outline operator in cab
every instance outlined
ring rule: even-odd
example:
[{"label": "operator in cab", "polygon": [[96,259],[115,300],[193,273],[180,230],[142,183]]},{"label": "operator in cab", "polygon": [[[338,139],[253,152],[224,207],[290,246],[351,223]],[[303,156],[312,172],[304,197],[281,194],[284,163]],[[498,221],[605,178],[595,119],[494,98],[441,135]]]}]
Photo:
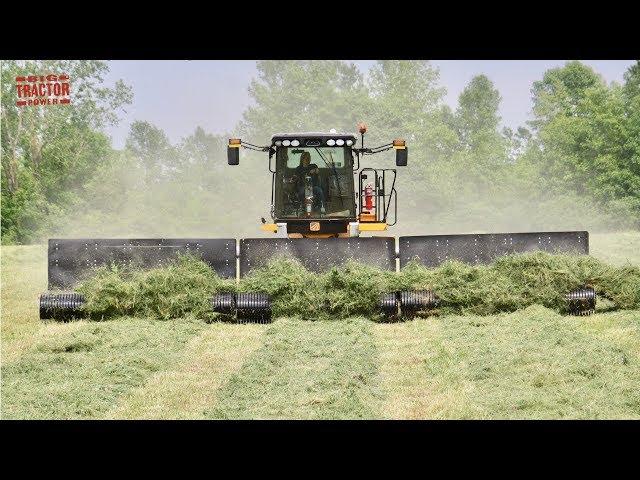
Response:
[{"label": "operator in cab", "polygon": [[305,191],[305,178],[310,175],[313,188],[314,204],[315,210],[320,205],[320,211],[323,215],[325,212],[325,199],[323,190],[320,186],[319,169],[317,165],[311,162],[311,154],[307,151],[303,151],[300,158],[300,163],[296,168],[294,178],[296,182],[298,195],[301,202],[304,201]]}]

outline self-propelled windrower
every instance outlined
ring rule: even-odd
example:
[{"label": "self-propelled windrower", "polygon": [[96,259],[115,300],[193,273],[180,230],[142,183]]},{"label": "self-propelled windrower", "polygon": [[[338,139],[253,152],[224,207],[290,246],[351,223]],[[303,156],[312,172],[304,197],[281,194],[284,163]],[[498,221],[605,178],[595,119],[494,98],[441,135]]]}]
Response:
[{"label": "self-propelled windrower", "polygon": [[[180,253],[196,254],[223,278],[240,278],[277,257],[294,257],[311,271],[320,272],[353,260],[394,272],[413,260],[432,267],[452,259],[474,264],[485,264],[502,255],[535,251],[558,253],[589,254],[589,237],[586,231],[436,235],[391,237],[385,235],[388,228],[397,223],[396,168],[371,168],[363,165],[367,156],[394,149],[396,167],[407,166],[408,148],[404,140],[398,139],[374,148],[364,146],[366,125],[358,124],[359,139],[353,134],[331,131],[275,134],[268,145],[261,146],[230,138],[227,151],[228,165],[238,166],[242,147],[267,153],[272,185],[270,212],[271,222],[262,219],[261,229],[274,234],[272,238],[88,239],[49,239],[48,272],[49,289],[62,289],[68,292],[42,294],[40,301],[41,318],[67,318],[81,315],[84,299],[78,294],[69,292],[92,268],[112,263],[147,268],[161,266]],[[213,311],[251,320],[268,321],[271,315],[270,299],[264,292],[213,295],[212,306]],[[380,298],[380,311],[391,317],[406,316],[439,305],[438,292],[420,291],[416,292],[388,292]],[[591,313],[595,307],[595,291],[586,286],[580,290],[566,293],[569,311],[579,314]]]}]

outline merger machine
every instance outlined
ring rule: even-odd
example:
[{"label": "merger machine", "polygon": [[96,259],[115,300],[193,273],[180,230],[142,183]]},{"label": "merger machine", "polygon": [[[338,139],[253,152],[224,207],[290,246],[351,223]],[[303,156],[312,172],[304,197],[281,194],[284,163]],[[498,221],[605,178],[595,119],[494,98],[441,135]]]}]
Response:
[{"label": "merger machine", "polygon": [[[397,239],[384,233],[397,222],[396,168],[366,168],[360,164],[367,156],[394,150],[396,167],[407,166],[409,148],[401,138],[374,148],[364,146],[366,126],[359,123],[360,147],[354,134],[332,131],[328,133],[314,132],[275,134],[268,145],[260,146],[230,138],[227,153],[229,165],[238,166],[241,148],[268,153],[268,168],[272,178],[270,222],[262,219],[262,229],[275,235],[271,238],[241,238],[71,239],[50,239],[48,245],[48,292],[40,296],[40,317],[64,319],[82,315],[83,296],[73,292],[73,287],[96,267],[112,264],[150,268],[162,265],[181,253],[197,254],[221,277],[239,279],[278,256],[293,257],[311,271],[320,272],[353,260],[395,272],[413,260],[431,268],[451,259],[474,264],[486,264],[503,255],[541,250],[553,253],[589,254],[589,237],[586,231],[403,236]],[[214,295],[211,300],[212,310],[250,321],[270,321],[271,300],[265,293],[245,293]],[[386,292],[380,299],[380,312],[389,317],[410,316],[416,312],[436,307],[439,301],[437,292],[427,291]],[[589,314],[595,309],[595,292],[590,287],[571,292],[565,292],[569,311],[575,314]]]}]

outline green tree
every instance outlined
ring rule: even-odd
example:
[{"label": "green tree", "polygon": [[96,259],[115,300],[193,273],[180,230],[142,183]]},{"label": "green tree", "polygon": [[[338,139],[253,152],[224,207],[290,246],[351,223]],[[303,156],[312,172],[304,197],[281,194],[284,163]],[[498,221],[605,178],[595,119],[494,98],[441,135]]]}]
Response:
[{"label": "green tree", "polygon": [[633,185],[629,190],[629,195],[633,200],[629,203],[632,203],[636,211],[640,212],[640,98],[640,61],[635,62],[624,75],[625,83],[623,88],[624,100],[625,121],[626,140],[622,148],[623,152],[623,162],[626,166],[628,170],[630,179],[629,183]]},{"label": "green tree", "polygon": [[502,134],[506,142],[508,150],[508,154],[510,161],[514,162],[523,155],[532,139],[532,134],[527,128],[520,126],[515,132],[510,128],[507,127],[503,128]]},{"label": "green tree", "polygon": [[[535,121],[531,122],[534,127],[542,154],[538,156],[541,177],[549,187],[555,190],[569,189],[581,195],[597,199],[603,207],[617,210],[621,216],[640,214],[640,171],[637,160],[634,160],[635,138],[634,128],[637,108],[629,94],[633,89],[633,81],[626,88],[615,85],[608,86],[596,72],[579,62],[568,62],[565,66],[547,71],[541,81],[535,83],[533,88]],[[633,73],[629,73],[626,78],[633,79]]]},{"label": "green tree", "polygon": [[126,147],[137,161],[143,172],[146,184],[159,181],[170,172],[174,172],[181,169],[179,156],[171,144],[164,131],[149,122],[143,121],[136,121],[131,124],[129,134],[126,140]]},{"label": "green tree", "polygon": [[331,128],[352,132],[361,118],[362,104],[367,99],[367,92],[361,75],[355,65],[339,61],[258,61],[258,78],[252,81],[248,91],[254,105],[249,106],[243,114],[243,118],[236,131],[249,141],[258,144],[267,143],[273,133],[291,131],[327,131]]},{"label": "green tree", "polygon": [[636,61],[636,63],[629,67],[629,69],[625,72],[624,77],[624,92],[627,99],[632,99],[640,95],[640,61]]},{"label": "green tree", "polygon": [[218,167],[219,163],[214,160],[224,157],[224,153],[227,145],[227,139],[225,135],[217,135],[206,133],[202,127],[197,126],[193,134],[183,139],[180,146],[186,161],[190,165],[196,165],[201,164],[210,167]]},{"label": "green tree", "polygon": [[438,198],[431,201],[442,209],[454,209],[461,210],[486,219],[493,199],[499,191],[504,189],[505,179],[509,174],[509,141],[515,142],[516,138],[511,132],[507,132],[512,138],[505,138],[498,129],[500,121],[499,110],[500,96],[498,91],[486,76],[480,75],[473,78],[460,94],[455,112],[447,112],[444,120],[455,133],[456,139],[447,157],[430,171],[437,170],[438,184],[432,187]]},{"label": "green tree", "polygon": [[387,142],[394,138],[405,138],[410,144],[411,156],[419,162],[434,161],[449,153],[455,141],[454,133],[444,122],[447,110],[443,103],[445,89],[439,85],[439,70],[426,61],[404,61],[387,60],[378,62],[370,70],[368,83],[372,97],[368,103],[365,117],[370,126],[370,141],[372,145]]},{"label": "green tree", "polygon": [[499,115],[500,94],[489,78],[484,75],[474,77],[460,94],[454,122],[462,147],[472,151],[476,151],[484,146],[495,147],[502,139],[498,129],[501,119]]},{"label": "green tree", "polygon": [[534,127],[539,128],[559,116],[570,117],[578,115],[579,106],[588,90],[606,88],[604,80],[590,67],[578,61],[570,61],[565,66],[546,70],[542,80],[534,82],[532,89],[533,99],[533,111],[536,118],[531,123]]},{"label": "green tree", "polygon": [[[29,241],[63,212],[73,208],[82,193],[82,187],[94,174],[97,165],[111,160],[111,149],[108,138],[101,131],[103,127],[118,122],[117,112],[132,99],[131,89],[119,80],[113,88],[103,86],[103,76],[108,70],[107,63],[98,61],[2,61],[1,151],[2,163],[2,241]],[[15,77],[49,73],[67,73],[71,79],[71,105],[16,106]]]}]

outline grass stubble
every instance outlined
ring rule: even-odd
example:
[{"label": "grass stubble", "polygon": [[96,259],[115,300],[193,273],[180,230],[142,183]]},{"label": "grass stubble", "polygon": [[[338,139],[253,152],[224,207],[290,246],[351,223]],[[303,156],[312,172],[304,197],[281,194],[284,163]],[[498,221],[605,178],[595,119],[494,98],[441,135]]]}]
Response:
[{"label": "grass stubble", "polygon": [[201,321],[192,319],[172,320],[164,322],[135,318],[121,318],[117,321],[88,323],[77,330],[52,336],[38,343],[14,361],[2,365],[2,417],[23,419],[44,418],[70,419],[98,417],[110,409],[120,396],[141,385],[153,374],[168,367],[177,360],[186,343],[207,325]]},{"label": "grass stubble", "polygon": [[373,323],[363,318],[352,318],[339,322],[308,322],[297,319],[284,318],[271,325],[265,335],[264,345],[250,356],[239,371],[231,376],[218,393],[218,402],[203,413],[206,418],[225,419],[365,419],[378,417],[380,413],[376,409],[379,388],[374,382],[377,373],[376,350],[371,331]]},{"label": "grass stubble", "polygon": [[265,325],[248,324],[232,326],[217,322],[209,325],[198,335],[191,339],[180,359],[167,369],[156,373],[143,385],[122,396],[115,407],[105,413],[104,418],[125,419],[198,419],[205,418],[206,410],[218,401],[220,389],[232,374],[240,370],[252,353],[263,345]]},{"label": "grass stubble", "polygon": [[380,358],[380,384],[385,386],[385,403],[380,410],[389,418],[468,418],[477,419],[640,418],[640,319],[637,311],[623,311],[598,314],[588,318],[563,316],[541,305],[533,305],[523,310],[491,316],[457,315],[420,319],[405,324],[377,324],[373,329]]}]

